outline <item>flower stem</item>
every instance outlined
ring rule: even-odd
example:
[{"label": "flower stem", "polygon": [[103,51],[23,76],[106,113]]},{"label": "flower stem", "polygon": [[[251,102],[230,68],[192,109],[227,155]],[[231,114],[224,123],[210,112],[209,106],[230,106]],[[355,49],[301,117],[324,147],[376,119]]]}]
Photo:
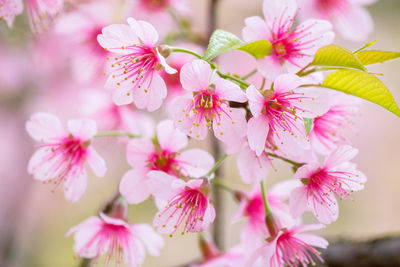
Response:
[{"label": "flower stem", "polygon": [[221,73],[220,71],[217,71],[217,74],[222,78],[231,80],[236,82],[244,89],[245,89],[251,85],[242,79],[228,74]]},{"label": "flower stem", "polygon": [[265,212],[266,215],[271,214],[272,214],[272,213],[269,207],[266,194],[265,190],[264,181],[261,181],[261,187],[263,200]]},{"label": "flower stem", "polygon": [[135,135],[129,132],[110,131],[109,131],[105,131],[107,132],[101,132],[97,133],[94,137],[113,137],[111,136],[118,137],[124,137],[137,138],[141,137],[139,135]]},{"label": "flower stem", "polygon": [[228,191],[231,193],[235,193],[235,190],[223,182],[222,181],[221,179],[213,178],[215,179],[211,179],[210,182],[211,183]]},{"label": "flower stem", "polygon": [[171,51],[174,52],[180,52],[190,54],[195,56],[200,59],[202,58],[202,56],[195,52],[188,49],[177,47],[170,47]]},{"label": "flower stem", "polygon": [[214,164],[214,165],[211,169],[206,175],[208,177],[216,171],[222,163],[227,157],[229,155],[225,154]]},{"label": "flower stem", "polygon": [[273,157],[281,160],[291,164],[295,167],[298,168],[302,166],[303,165],[305,164],[301,163],[300,163],[280,156],[269,152],[266,153],[271,157]]},{"label": "flower stem", "polygon": [[241,77],[242,80],[245,80],[249,78],[255,74],[257,73],[257,69],[254,69],[254,70],[247,74]]}]

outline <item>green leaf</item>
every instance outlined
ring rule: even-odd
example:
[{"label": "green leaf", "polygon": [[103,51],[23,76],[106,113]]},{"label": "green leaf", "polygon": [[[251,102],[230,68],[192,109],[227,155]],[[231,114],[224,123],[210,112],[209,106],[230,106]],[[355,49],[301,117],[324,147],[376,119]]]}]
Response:
[{"label": "green leaf", "polygon": [[357,57],[349,50],[336,45],[328,45],[322,47],[318,49],[314,57],[314,59],[311,65],[328,67],[333,69],[338,68],[350,68],[365,71],[366,69]]},{"label": "green leaf", "polygon": [[260,40],[249,43],[246,44],[237,49],[248,53],[255,57],[257,59],[263,58],[264,57],[270,55],[271,51],[271,43],[267,40]]},{"label": "green leaf", "polygon": [[315,119],[309,118],[303,118],[306,131],[307,135],[308,136],[313,126],[314,120]]},{"label": "green leaf", "polygon": [[355,54],[371,46],[376,43],[376,40],[375,40],[373,41],[372,41],[366,44],[362,47],[359,49],[353,52],[353,54]]},{"label": "green leaf", "polygon": [[386,87],[380,80],[373,75],[362,71],[349,69],[341,69],[343,70],[338,70],[329,74],[324,81],[322,86],[328,88],[332,89],[356,96],[372,102],[381,106],[390,111],[396,115],[400,117],[400,110],[388,89]]},{"label": "green leaf", "polygon": [[386,61],[395,59],[400,57],[400,52],[379,51],[377,50],[370,50],[368,51],[362,51],[355,54],[362,64],[367,65],[368,65],[385,62]]},{"label": "green leaf", "polygon": [[212,35],[207,49],[204,56],[203,55],[203,59],[207,61],[211,60],[217,56],[230,51],[235,50],[243,46],[244,42],[238,38],[238,37],[231,33],[223,30],[216,30]]}]

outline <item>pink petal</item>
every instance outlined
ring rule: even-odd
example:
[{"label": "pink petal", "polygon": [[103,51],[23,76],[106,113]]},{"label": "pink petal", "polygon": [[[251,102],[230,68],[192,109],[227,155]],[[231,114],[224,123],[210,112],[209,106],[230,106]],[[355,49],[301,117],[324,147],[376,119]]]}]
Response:
[{"label": "pink petal", "polygon": [[136,224],[131,226],[131,231],[145,246],[148,252],[151,256],[159,256],[160,252],[164,245],[164,241],[162,237],[154,231],[152,227],[150,225],[146,224]]},{"label": "pink petal", "polygon": [[72,202],[76,202],[79,200],[86,190],[87,184],[87,174],[85,169],[82,169],[80,173],[74,173],[73,176],[66,177],[64,185],[64,190],[65,196],[67,200]]},{"label": "pink petal", "polygon": [[214,163],[214,158],[207,152],[203,150],[199,149],[192,149],[181,152],[177,159],[180,163],[179,165],[188,173],[190,177],[199,178],[203,176],[213,167]]},{"label": "pink petal", "polygon": [[159,37],[157,32],[153,26],[149,23],[145,21],[140,20],[136,20],[130,17],[127,20],[128,23],[133,32],[137,35],[138,39],[146,45],[153,46],[157,43]]},{"label": "pink petal", "polygon": [[297,26],[293,34],[296,36],[297,44],[299,44],[298,48],[301,49],[301,52],[307,55],[311,56],[321,47],[332,43],[334,39],[334,34],[332,30],[332,25],[329,21],[325,20],[310,19]]},{"label": "pink petal", "polygon": [[173,121],[171,120],[165,120],[158,123],[157,128],[157,138],[161,148],[170,152],[177,152],[187,146],[188,141],[186,135],[178,129],[174,128]]},{"label": "pink petal", "polygon": [[249,42],[257,40],[269,40],[271,39],[271,35],[270,30],[265,21],[261,18],[257,16],[252,16],[254,17],[249,17],[245,19],[245,23],[246,27],[243,28],[242,33],[243,39],[247,42]]},{"label": "pink petal", "polygon": [[58,118],[53,115],[46,113],[35,113],[26,124],[26,129],[29,135],[34,139],[38,141],[45,142],[50,142],[55,141],[51,139],[62,137],[65,135],[63,128]]},{"label": "pink petal", "polygon": [[100,45],[104,48],[111,52],[122,54],[128,54],[130,53],[129,49],[122,49],[122,47],[129,46],[136,44],[140,44],[136,34],[132,30],[129,26],[121,24],[112,24],[102,29],[102,34],[98,35],[97,39]]},{"label": "pink petal", "polygon": [[148,178],[148,186],[152,194],[156,197],[164,200],[168,200],[175,195],[184,188],[186,183],[182,180],[175,177],[167,174],[161,171],[151,171],[147,174]]},{"label": "pink petal", "polygon": [[296,0],[265,0],[263,3],[263,8],[264,16],[269,27],[275,35],[277,32],[283,33],[288,32],[293,23],[293,21],[296,15],[298,7]]},{"label": "pink petal", "polygon": [[290,194],[289,201],[289,207],[291,215],[295,218],[299,217],[303,214],[307,207],[307,190],[305,186],[301,186],[292,190]]},{"label": "pink petal", "polygon": [[225,109],[226,113],[224,112],[220,115],[220,120],[214,119],[213,124],[213,128],[216,138],[224,142],[233,146],[242,138],[246,135],[247,123],[245,117],[245,111],[242,109],[226,107]]},{"label": "pink petal", "polygon": [[107,170],[106,164],[104,160],[97,152],[93,147],[89,146],[87,149],[87,152],[86,161],[89,165],[97,177],[104,177]]},{"label": "pink petal", "polygon": [[128,203],[133,204],[137,204],[147,199],[151,192],[148,186],[147,181],[147,173],[143,170],[135,169],[129,171],[124,175],[122,179],[119,187],[120,193],[124,196]]},{"label": "pink petal", "polygon": [[303,80],[298,76],[294,74],[288,74],[290,73],[286,74],[283,74],[276,78],[274,84],[274,90],[281,93],[296,89],[298,87],[303,84],[305,84],[305,81]]},{"label": "pink petal", "polygon": [[152,153],[154,153],[154,149],[155,149],[153,144],[149,139],[143,138],[137,138],[139,139],[134,139],[129,142],[127,146],[127,154],[126,152],[127,160],[128,164],[134,168],[146,168],[148,158],[149,158]]},{"label": "pink petal", "polygon": [[324,194],[324,199],[331,204],[323,203],[321,203],[317,200],[313,200],[315,199],[311,196],[309,197],[308,202],[308,206],[312,208],[315,215],[319,222],[326,224],[329,224],[337,220],[339,211],[338,209],[338,205],[335,197],[333,193],[327,192],[325,196]]},{"label": "pink petal", "polygon": [[33,154],[28,164],[28,172],[29,174],[33,174],[35,179],[42,181],[46,181],[55,178],[51,176],[52,172],[49,171],[55,163],[58,158],[59,157],[54,157],[49,160],[44,160],[44,159],[49,157],[52,153],[50,149],[46,148],[40,148]]},{"label": "pink petal", "polygon": [[164,68],[165,72],[169,74],[173,74],[177,73],[177,70],[168,65],[164,57],[159,53],[158,48],[155,50],[157,51],[157,55],[159,62]]},{"label": "pink petal", "polygon": [[329,244],[327,240],[321,237],[311,234],[305,234],[301,233],[303,234],[297,234],[296,237],[297,238],[310,245],[316,247],[324,248],[324,249],[328,247]]},{"label": "pink petal", "polygon": [[273,56],[267,56],[257,61],[257,69],[260,73],[263,76],[269,80],[274,81],[276,77],[280,76],[279,75],[284,73],[282,66],[279,61],[276,57],[272,55]]},{"label": "pink petal", "polygon": [[208,205],[206,209],[203,217],[203,221],[199,229],[194,229],[195,232],[201,232],[205,230],[215,219],[216,214],[214,206],[210,203],[212,202],[208,202]]},{"label": "pink petal", "polygon": [[69,131],[73,136],[82,140],[90,140],[97,132],[97,126],[95,121],[88,119],[72,119],[74,120],[69,120],[67,125]]},{"label": "pink petal", "polygon": [[251,112],[253,116],[257,118],[261,113],[262,109],[264,108],[264,104],[265,102],[264,98],[254,85],[250,85],[247,89],[246,92],[249,104],[249,107]]},{"label": "pink petal", "polygon": [[[167,89],[164,81],[161,77],[157,72],[153,72],[148,79],[144,81],[143,86],[133,91],[133,100],[135,104],[140,110],[146,108],[150,112],[154,111],[160,107],[163,101],[167,95]],[[148,84],[147,88],[144,84]]]},{"label": "pink petal", "polygon": [[354,148],[349,145],[342,145],[329,155],[326,159],[323,166],[329,169],[333,168],[341,164],[349,161],[355,157],[358,153],[358,149]]},{"label": "pink petal", "polygon": [[294,174],[294,178],[297,179],[308,178],[312,176],[320,167],[321,166],[317,163],[311,163],[304,165],[297,169],[296,173]]},{"label": "pink petal", "polygon": [[190,91],[199,91],[208,88],[209,83],[212,72],[210,65],[205,61],[197,59],[191,62],[184,65],[181,69],[180,76],[180,80],[183,88]]},{"label": "pink petal", "polygon": [[246,94],[242,91],[240,87],[234,83],[225,79],[219,78],[221,77],[216,76],[214,79],[214,83],[216,87],[215,91],[217,95],[221,98],[229,101],[233,101],[237,102],[242,103],[246,102],[247,100]]},{"label": "pink petal", "polygon": [[267,118],[263,116],[259,116],[258,118],[252,117],[248,122],[248,128],[247,132],[249,147],[254,151],[255,151],[258,156],[264,151],[265,145],[266,140],[268,135],[269,129]]},{"label": "pink petal", "polygon": [[266,178],[269,168],[270,164],[267,157],[263,154],[260,155],[260,157],[257,157],[254,151],[251,150],[247,144],[241,150],[238,155],[237,160],[237,165],[239,172],[241,178],[243,182],[247,184],[251,184],[261,180],[262,179]]},{"label": "pink petal", "polygon": [[361,41],[365,40],[372,31],[374,27],[372,18],[366,9],[361,7],[353,6],[347,9],[346,11],[342,12],[335,12],[334,17],[335,15],[334,22],[335,26],[340,33],[347,39],[354,41]]},{"label": "pink petal", "polygon": [[[114,92],[112,97],[113,101],[116,105],[125,105],[129,104],[133,102],[133,94],[131,93],[132,89],[132,88],[126,86],[121,85],[121,87],[117,88]],[[107,82],[105,88],[107,89]],[[124,83],[122,84],[126,84],[128,83]],[[110,75],[110,77],[109,80],[111,77]]]}]

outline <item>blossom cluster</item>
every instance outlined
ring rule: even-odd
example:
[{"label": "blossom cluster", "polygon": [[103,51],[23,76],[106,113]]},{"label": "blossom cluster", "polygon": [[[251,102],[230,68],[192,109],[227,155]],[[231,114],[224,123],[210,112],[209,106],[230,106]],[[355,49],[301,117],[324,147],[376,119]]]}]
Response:
[{"label": "blossom cluster", "polygon": [[[306,232],[322,229],[339,218],[339,199],[353,199],[353,192],[363,189],[366,178],[353,161],[358,152],[344,135],[344,128],[350,128],[361,102],[353,96],[320,87],[324,77],[320,72],[306,71],[319,48],[333,43],[335,35],[358,41],[363,40],[372,31],[372,21],[362,3],[371,1],[339,0],[263,0],[263,17],[253,16],[245,19],[242,31],[243,40],[247,43],[263,40],[270,42],[270,54],[257,58],[255,70],[246,78],[221,72],[217,64],[201,56],[203,47],[178,40],[169,32],[176,22],[183,28],[187,25],[177,18],[191,14],[184,0],[132,0],[119,20],[115,20],[115,6],[106,1],[74,4],[65,0],[27,0],[26,5],[31,27],[34,32],[50,31],[65,39],[72,48],[70,63],[78,85],[92,88],[81,92],[80,118],[67,120],[66,126],[54,115],[47,113],[34,113],[26,124],[27,133],[39,144],[28,165],[28,171],[36,180],[51,184],[51,190],[57,190],[62,185],[66,200],[77,203],[85,193],[88,185],[87,165],[97,177],[107,176],[106,160],[94,148],[97,138],[117,138],[126,148],[126,161],[130,167],[121,178],[117,195],[109,207],[72,228],[66,236],[74,235],[75,242],[74,251],[78,256],[96,261],[105,253],[107,264],[114,259],[117,265],[136,266],[143,264],[146,255],[159,256],[164,245],[162,233],[172,237],[177,234],[201,233],[207,231],[218,215],[212,199],[212,188],[221,186],[234,195],[239,208],[231,223],[245,220],[239,244],[225,251],[219,251],[212,242],[200,235],[203,259],[193,266],[305,266],[321,258],[319,249],[327,249],[328,243],[324,238]],[[137,205],[149,199],[154,202],[158,209],[151,223],[129,224],[127,217],[127,205]],[[217,176],[215,172],[226,157],[235,157],[237,169],[243,183],[251,186],[251,191],[229,187],[229,180]],[[276,161],[282,161],[290,165],[294,171],[292,176],[267,190],[264,186],[270,171],[277,171]],[[23,12],[22,0],[0,0],[0,16],[11,28],[15,16]],[[192,140],[204,141],[208,138],[217,140],[225,154],[221,159],[203,149],[190,147]],[[308,211],[315,216],[315,224],[303,224],[302,217]],[[159,110],[158,116],[149,115]],[[153,119],[162,117],[156,124]]]}]

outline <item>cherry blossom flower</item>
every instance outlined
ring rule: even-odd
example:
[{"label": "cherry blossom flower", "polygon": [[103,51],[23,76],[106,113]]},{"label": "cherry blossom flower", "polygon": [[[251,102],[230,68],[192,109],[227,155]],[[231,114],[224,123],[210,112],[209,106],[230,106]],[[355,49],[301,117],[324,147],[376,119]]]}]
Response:
[{"label": "cherry blossom flower", "polygon": [[256,250],[254,252],[250,257],[246,266],[268,266],[273,267],[296,266],[308,266],[308,264],[315,264],[312,255],[321,261],[323,261],[318,251],[314,247],[325,248],[328,246],[328,242],[323,238],[312,234],[302,233],[306,231],[317,230],[323,228],[324,226],[320,224],[316,224],[312,225],[298,225],[288,228],[284,228],[271,240],[269,240]]},{"label": "cherry blossom flower", "polygon": [[353,96],[347,95],[341,93],[337,94],[337,93],[329,95],[330,106],[329,110],[322,115],[315,118],[314,119],[312,128],[309,134],[312,146],[318,153],[326,155],[334,150],[342,143],[347,140],[346,139],[340,130],[351,123],[351,118],[355,116],[358,112],[361,101]]},{"label": "cherry blossom flower", "polygon": [[110,53],[101,47],[97,40],[97,36],[102,33],[102,28],[116,21],[118,5],[110,1],[102,2],[96,1],[96,2],[80,5],[77,10],[64,14],[57,21],[55,28],[55,32],[63,37],[65,42],[71,47],[70,55],[72,60],[72,71],[75,79],[80,82],[91,82],[101,78],[106,70],[106,58]]},{"label": "cherry blossom flower", "polygon": [[[262,244],[260,242],[256,242],[259,236],[269,232],[265,220],[265,210],[260,185],[259,183],[255,183],[252,190],[248,193],[239,191],[237,195],[240,202],[238,211],[232,219],[232,222],[236,222],[242,218],[246,218],[246,224],[241,233],[241,241],[247,252]],[[291,191],[302,183],[296,180],[288,180],[277,184],[270,189],[267,194],[267,199],[269,207],[273,213],[276,222],[282,227],[288,227],[294,225],[297,221],[292,218],[289,212],[289,207],[285,202],[289,197]]]},{"label": "cherry blossom flower", "polygon": [[32,116],[30,120],[26,123],[26,128],[30,136],[37,141],[42,143],[29,161],[28,172],[33,175],[35,179],[45,182],[54,182],[56,188],[64,181],[65,196],[68,201],[77,202],[87,188],[87,173],[84,165],[86,161],[89,164],[96,176],[103,177],[106,171],[106,166],[104,161],[91,145],[91,140],[98,130],[94,121],[86,119],[76,119],[68,121],[68,127],[69,133],[65,133],[61,124],[57,117],[46,113],[37,113]]},{"label": "cherry blossom flower", "polygon": [[162,237],[154,231],[150,225],[146,224],[129,224],[122,219],[110,217],[101,212],[99,217],[95,216],[88,218],[80,224],[72,228],[67,234],[67,236],[74,234],[75,243],[74,248],[75,252],[81,257],[88,258],[94,258],[96,262],[101,255],[106,254],[106,265],[110,262],[113,257],[115,257],[116,265],[120,265],[123,261],[128,266],[132,267],[140,265],[144,262],[146,249],[151,256],[158,256],[164,244]]},{"label": "cherry blossom flower", "polygon": [[249,145],[251,149],[255,151],[258,156],[264,151],[267,139],[272,146],[278,146],[288,151],[298,147],[304,148],[309,147],[309,141],[305,129],[303,117],[312,118],[324,113],[327,108],[326,104],[321,96],[325,93],[320,90],[316,90],[312,88],[297,88],[306,82],[294,74],[283,74],[276,79],[273,86],[273,90],[266,90],[259,92],[252,84],[247,90],[247,96],[249,100],[249,107],[253,117],[248,122],[248,128],[247,132]]},{"label": "cherry blossom flower", "polygon": [[247,18],[245,21],[246,26],[243,30],[242,34],[245,41],[268,40],[272,43],[272,50],[271,55],[263,58],[258,61],[258,71],[269,80],[273,80],[279,75],[286,72],[294,73],[309,64],[313,59],[313,55],[317,49],[332,42],[335,34],[331,31],[332,26],[328,21],[312,19],[306,21],[298,26],[292,32],[291,27],[298,11],[296,0],[264,0],[263,8],[265,21],[261,18],[256,16]]},{"label": "cherry blossom flower", "polygon": [[299,168],[295,174],[295,178],[301,181],[303,185],[293,190],[290,196],[290,211],[294,217],[298,217],[304,212],[306,208],[312,209],[313,213],[321,223],[328,224],[338,219],[338,205],[335,197],[351,199],[351,194],[355,191],[363,189],[366,178],[364,174],[357,170],[355,164],[349,162],[358,152],[358,150],[348,145],[343,145],[337,149],[327,157],[323,165],[312,163],[307,164]]},{"label": "cherry blossom flower", "polygon": [[318,18],[330,20],[337,31],[346,39],[354,41],[363,41],[373,31],[373,21],[367,9],[363,6],[373,4],[377,0],[297,0],[301,9],[300,16],[303,18]]},{"label": "cherry blossom flower", "polygon": [[23,4],[22,0],[0,0],[0,19],[4,19],[9,27],[11,28],[13,25],[14,20],[15,16],[21,14],[23,11]]},{"label": "cherry blossom flower", "polygon": [[138,19],[147,21],[153,24],[160,32],[162,36],[163,36],[170,31],[176,27],[175,22],[170,12],[175,12],[180,15],[188,14],[190,10],[188,6],[187,0],[133,0],[132,3],[131,12],[132,16]]},{"label": "cherry blossom flower", "polygon": [[128,144],[127,151],[127,161],[133,168],[133,170],[128,171],[121,180],[120,191],[125,197],[129,203],[138,203],[148,198],[151,193],[153,195],[152,188],[148,186],[148,173],[155,169],[177,177],[183,176],[188,177],[198,178],[205,175],[214,165],[214,159],[209,153],[200,149],[190,149],[180,152],[188,144],[187,136],[179,130],[175,129],[171,120],[166,120],[161,122],[157,126],[157,136],[154,143],[150,139],[142,138],[133,140]]},{"label": "cherry blossom flower", "polygon": [[167,201],[165,206],[156,214],[153,223],[159,233],[169,233],[171,237],[183,224],[182,234],[189,232],[203,232],[215,218],[215,210],[209,198],[210,186],[206,179],[193,179],[186,182],[173,176],[160,171],[152,171],[148,174],[150,178],[149,186],[153,188],[153,193],[156,198]]},{"label": "cherry blossom flower", "polygon": [[174,103],[174,110],[173,115],[176,126],[194,139],[205,139],[209,130],[210,132],[212,126],[216,138],[233,146],[241,147],[242,143],[239,141],[245,138],[247,125],[246,123],[244,110],[236,108],[231,108],[228,101],[233,101],[243,103],[247,100],[245,93],[234,83],[221,78],[216,74],[212,70],[208,63],[202,60],[195,60],[182,67],[181,72],[181,82],[184,89],[193,92],[193,97],[177,97]]},{"label": "cherry blossom flower", "polygon": [[226,266],[233,267],[241,267],[243,266],[245,257],[243,252],[240,246],[236,246],[223,252],[221,252],[215,251],[215,253],[207,256],[202,262],[197,264],[191,265],[191,267],[228,267]]},{"label": "cherry blossom flower", "polygon": [[31,29],[34,33],[41,33],[50,29],[50,28],[54,22],[55,17],[60,13],[63,7],[63,0],[27,0],[26,2],[28,15]]},{"label": "cherry blossom flower", "polygon": [[113,99],[118,106],[134,102],[137,107],[141,109],[145,108],[149,111],[154,111],[160,107],[167,94],[167,89],[165,83],[161,77],[160,72],[163,68],[170,74],[176,73],[176,70],[167,65],[164,58],[160,52],[160,48],[156,46],[158,39],[158,34],[152,25],[144,21],[138,21],[132,18],[127,19],[129,25],[119,24],[114,24],[103,28],[102,34],[98,35],[98,41],[102,47],[116,55],[107,58],[111,63],[111,72],[104,88],[114,90]]}]

